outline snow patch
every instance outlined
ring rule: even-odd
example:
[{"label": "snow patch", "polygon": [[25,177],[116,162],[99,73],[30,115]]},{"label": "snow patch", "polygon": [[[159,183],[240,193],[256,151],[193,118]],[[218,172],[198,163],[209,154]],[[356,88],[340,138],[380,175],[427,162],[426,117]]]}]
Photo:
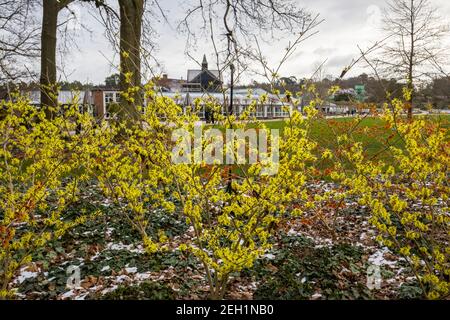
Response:
[{"label": "snow patch", "polygon": [[37,277],[39,273],[37,272],[22,271],[18,277],[17,277],[15,282],[19,284],[22,284],[25,280]]},{"label": "snow patch", "polygon": [[368,260],[370,264],[378,266],[385,266],[383,265],[391,266],[396,265],[397,262],[395,261],[389,261],[384,258],[384,255],[390,253],[389,249],[385,247],[381,249],[378,249],[375,253],[370,256]]},{"label": "snow patch", "polygon": [[132,244],[128,245],[126,245],[121,242],[117,243],[108,243],[105,250],[115,250],[113,251],[125,250],[134,253],[145,253],[145,251],[141,244],[136,247]]},{"label": "snow patch", "polygon": [[68,291],[61,295],[61,298],[64,299],[69,299],[75,296],[76,294],[74,290],[73,289],[69,291]]},{"label": "snow patch", "polygon": [[125,268],[126,272],[129,273],[137,273],[137,267],[129,267]]},{"label": "snow patch", "polygon": [[273,254],[269,254],[271,253],[267,254],[266,254],[261,257],[268,259],[269,260],[273,260],[275,259],[275,255]]},{"label": "snow patch", "polygon": [[101,272],[105,272],[109,270],[110,270],[110,266],[105,266],[99,271]]},{"label": "snow patch", "polygon": [[138,273],[135,275],[135,279],[139,281],[141,281],[149,279],[151,277],[151,273],[149,272],[145,272],[147,273]]}]

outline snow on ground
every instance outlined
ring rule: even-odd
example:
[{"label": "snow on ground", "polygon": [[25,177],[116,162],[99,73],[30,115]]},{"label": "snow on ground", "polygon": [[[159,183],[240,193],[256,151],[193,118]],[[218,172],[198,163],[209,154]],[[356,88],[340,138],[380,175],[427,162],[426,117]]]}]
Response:
[{"label": "snow on ground", "polygon": [[369,257],[368,262],[373,265],[378,266],[393,266],[397,264],[397,261],[387,260],[384,255],[392,255],[392,253],[388,248],[384,247],[382,248],[377,250]]}]

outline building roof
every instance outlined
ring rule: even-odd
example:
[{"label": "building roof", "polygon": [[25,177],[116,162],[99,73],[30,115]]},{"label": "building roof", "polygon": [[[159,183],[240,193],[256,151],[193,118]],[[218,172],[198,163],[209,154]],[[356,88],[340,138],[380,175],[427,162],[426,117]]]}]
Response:
[{"label": "building roof", "polygon": [[105,86],[99,85],[101,86],[94,86],[96,87],[92,88],[92,91],[120,91],[120,90],[119,86]]},{"label": "building roof", "polygon": [[[86,92],[76,92],[65,90],[63,90],[58,92],[58,103],[65,105],[73,104],[75,102],[80,104],[85,103],[85,96],[87,99]],[[38,105],[40,104],[41,92],[38,90],[33,90],[31,91],[24,91],[23,93],[26,97],[30,99],[30,103],[33,105]]]},{"label": "building roof", "polygon": [[[174,99],[176,103],[192,104],[196,98],[211,99],[223,104],[224,98],[228,101],[230,94],[228,89],[225,94],[217,92],[212,93],[196,92],[182,92],[178,93],[170,92],[163,92],[159,94],[163,96]],[[236,103],[247,104],[254,100],[258,100],[262,94],[267,94],[269,98],[269,103],[276,105],[282,105],[282,104],[277,97],[269,93],[263,89],[257,88],[251,90],[250,96],[248,89],[238,89],[234,92],[233,99]]]},{"label": "building roof", "polygon": [[[188,70],[187,79],[188,82],[191,82],[203,72],[206,70]],[[219,80],[220,73],[219,70],[209,70],[209,69],[205,71],[209,72],[212,75]]]}]

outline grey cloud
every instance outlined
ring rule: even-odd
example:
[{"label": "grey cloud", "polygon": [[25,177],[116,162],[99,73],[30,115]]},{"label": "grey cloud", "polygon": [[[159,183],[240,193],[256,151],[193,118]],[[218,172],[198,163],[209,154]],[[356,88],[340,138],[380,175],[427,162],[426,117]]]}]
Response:
[{"label": "grey cloud", "polygon": [[[298,0],[299,5],[319,14],[326,20],[318,29],[320,33],[304,42],[298,50],[286,64],[282,71],[288,74],[294,74],[298,76],[308,76],[315,63],[329,59],[326,65],[326,72],[337,75],[341,72],[342,68],[358,56],[357,44],[366,47],[382,37],[375,25],[376,19],[371,19],[371,13],[367,8],[382,7],[386,4],[384,0]],[[179,5],[181,0],[162,1],[164,8],[170,12],[171,27],[162,22],[154,27],[160,32],[156,57],[164,67],[164,71],[168,72],[170,77],[186,77],[186,70],[196,65],[187,57],[184,52],[186,40],[184,35],[177,34],[174,27],[186,8]],[[110,69],[108,59],[112,59],[114,55],[107,41],[104,37],[102,27],[97,23],[88,21],[95,33],[94,38],[95,44],[89,44],[94,40],[87,34],[82,35],[80,41],[80,50],[69,69],[78,69],[70,78],[75,79],[89,79],[95,82],[102,82]],[[274,43],[264,48],[264,53],[272,65],[276,65],[282,54],[282,50],[290,39],[285,39],[278,43]],[[203,39],[198,42],[195,52],[195,57],[199,59],[205,54],[211,57],[212,49],[207,40]],[[433,0],[433,2],[441,7],[440,13],[447,21],[450,16],[450,0]],[[90,14],[86,14],[86,20],[92,20]],[[353,73],[364,71],[356,68]],[[100,51],[107,57],[105,59]],[[251,74],[247,80],[251,80]]]},{"label": "grey cloud", "polygon": [[321,55],[330,55],[336,52],[336,48],[327,48],[319,47],[313,51],[314,54]]},{"label": "grey cloud", "polygon": [[342,69],[350,64],[355,57],[355,56],[351,54],[347,54],[349,55],[336,56],[327,61],[327,67],[333,67],[340,68]]}]

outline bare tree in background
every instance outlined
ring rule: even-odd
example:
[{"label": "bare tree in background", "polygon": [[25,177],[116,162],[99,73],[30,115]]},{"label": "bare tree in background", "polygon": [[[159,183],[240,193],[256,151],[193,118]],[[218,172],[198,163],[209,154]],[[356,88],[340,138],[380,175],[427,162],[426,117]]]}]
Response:
[{"label": "bare tree in background", "polygon": [[[57,85],[57,69],[56,60],[57,40],[58,16],[61,10],[65,8],[75,0],[44,0],[43,3],[42,29],[41,38],[41,72],[40,76],[41,94],[41,105],[56,108],[58,104],[57,96],[58,96],[56,85]],[[52,116],[51,112],[48,112],[48,117]]]},{"label": "bare tree in background", "polygon": [[[190,3],[184,19],[179,23],[179,29],[187,35],[186,54],[192,58],[189,49],[197,47],[198,36],[202,34],[208,38],[214,50],[219,79],[223,79],[223,75],[226,69],[230,69],[230,96],[228,106],[224,106],[227,100],[225,86],[222,90],[224,104],[222,108],[226,109],[228,124],[232,128],[233,102],[233,91],[234,83],[239,81],[240,77],[256,62],[260,63],[263,69],[262,75],[273,85],[279,78],[278,71],[296,49],[301,42],[313,35],[309,33],[319,24],[318,15],[313,16],[304,9],[299,7],[296,1],[288,0],[197,0],[194,4]],[[265,41],[270,42],[295,36],[295,41],[288,44],[277,67],[271,69],[262,53],[259,42]],[[232,171],[228,167],[227,174],[227,191],[232,193]]]},{"label": "bare tree in background", "polygon": [[[95,3],[97,7],[103,6],[109,8],[104,2],[104,0],[42,0],[42,8],[41,45],[40,51],[41,55],[41,69],[40,78],[41,100],[41,105],[55,108],[58,104],[58,99],[57,84],[58,80],[57,75],[57,62],[56,64],[57,49],[59,49],[61,55],[64,56],[74,47],[78,47],[75,38],[76,33],[69,29],[70,21],[75,20],[78,25],[84,29],[88,30],[79,19],[76,14],[69,6],[75,2],[88,2]],[[61,73],[64,73],[64,62],[62,58],[62,64]],[[46,114],[51,117],[51,111]],[[62,12],[65,8],[67,12]],[[61,13],[66,13],[69,15],[64,15]]]},{"label": "bare tree in background", "polygon": [[444,49],[441,43],[442,38],[448,30],[447,26],[441,24],[441,20],[437,12],[437,8],[433,7],[430,0],[390,0],[385,10],[384,27],[389,39],[382,47],[382,53],[381,58],[376,59],[376,65],[381,67],[382,71],[385,75],[393,76],[407,81],[407,87],[411,93],[410,97],[407,100],[408,118],[412,119],[414,101],[416,88],[420,82],[442,71],[442,66],[445,62]]},{"label": "bare tree in background", "polygon": [[[235,64],[239,74],[248,69],[251,60],[259,54],[257,42],[271,42],[281,39],[292,37],[304,40],[307,33],[320,23],[318,18],[299,6],[298,1],[286,0],[197,0],[194,4],[190,3],[184,19],[180,22],[179,29],[188,35],[187,54],[190,55],[189,48],[195,47],[200,32],[209,37],[214,49],[218,68],[221,72],[231,64]],[[287,51],[292,53],[292,42]]]},{"label": "bare tree in background", "polygon": [[25,66],[27,60],[39,57],[39,26],[32,13],[36,5],[35,1],[27,0],[0,0],[0,82],[16,81],[29,76],[29,72]]}]

